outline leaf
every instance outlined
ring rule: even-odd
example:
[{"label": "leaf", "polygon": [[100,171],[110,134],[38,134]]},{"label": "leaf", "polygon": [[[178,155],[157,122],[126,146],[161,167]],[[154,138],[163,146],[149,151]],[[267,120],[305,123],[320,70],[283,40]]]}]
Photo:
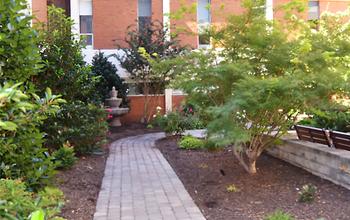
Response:
[{"label": "leaf", "polygon": [[34,212],[31,214],[31,216],[30,220],[45,220],[45,214],[43,210],[38,210]]},{"label": "leaf", "polygon": [[3,130],[14,131],[17,129],[17,125],[14,123],[9,121],[5,121],[4,123],[4,121],[0,121],[0,126]]}]

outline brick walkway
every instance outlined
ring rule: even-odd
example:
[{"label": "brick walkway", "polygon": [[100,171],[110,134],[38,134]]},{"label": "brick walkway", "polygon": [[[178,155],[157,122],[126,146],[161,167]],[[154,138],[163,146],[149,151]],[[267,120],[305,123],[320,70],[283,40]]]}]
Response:
[{"label": "brick walkway", "polygon": [[94,220],[159,220],[163,219],[168,220],[205,220],[199,209],[195,204],[174,171],[158,149],[154,147],[154,142],[158,139],[164,137],[164,133],[156,133],[137,136],[123,139],[115,142],[111,145],[109,158],[106,163],[105,175],[103,181],[101,190],[99,194]]}]

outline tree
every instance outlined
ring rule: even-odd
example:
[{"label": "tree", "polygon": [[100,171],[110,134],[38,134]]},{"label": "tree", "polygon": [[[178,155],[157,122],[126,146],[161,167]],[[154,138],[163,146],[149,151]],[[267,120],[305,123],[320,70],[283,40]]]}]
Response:
[{"label": "tree", "polygon": [[34,29],[31,28],[31,21],[32,17],[27,15],[24,13],[27,9],[27,1],[23,0],[1,0],[0,5],[0,68],[2,71],[0,77],[0,82],[11,80],[19,82],[24,82],[30,79],[30,77],[36,74],[39,70],[41,61],[38,48],[36,47],[38,36]]},{"label": "tree", "polygon": [[128,27],[125,41],[128,46],[127,48],[119,47],[125,54],[117,57],[121,64],[131,75],[131,79],[135,80],[136,83],[140,84],[143,93],[145,97],[144,114],[143,119],[146,123],[149,119],[149,94],[162,92],[169,81],[164,76],[164,74],[156,74],[153,70],[149,60],[156,59],[162,59],[171,58],[183,52],[185,48],[180,46],[176,36],[172,36],[172,38],[168,39],[169,32],[168,28],[164,27],[161,22],[151,22],[139,31],[135,26],[130,26]]},{"label": "tree", "polygon": [[252,174],[256,173],[256,162],[263,151],[274,144],[278,143],[279,138],[284,135],[295,121],[298,114],[310,108],[327,105],[331,102],[330,97],[335,94],[341,96],[347,94],[346,80],[348,72],[348,54],[350,50],[350,30],[348,25],[344,23],[344,19],[329,15],[322,17],[317,32],[309,24],[292,16],[292,20],[282,24],[266,20],[258,9],[261,2],[247,0],[243,2],[247,9],[243,15],[232,15],[224,28],[210,30],[213,42],[221,49],[204,52],[195,52],[190,55],[180,58],[183,63],[173,70],[180,73],[174,84],[185,91],[191,101],[205,108],[212,115],[212,119],[208,126],[208,132],[209,138],[222,145],[231,146],[234,154],[246,171]]},{"label": "tree", "polygon": [[108,59],[102,52],[100,52],[94,56],[92,62],[92,72],[95,76],[100,78],[100,79],[96,86],[96,91],[99,95],[100,100],[99,101],[103,102],[107,98],[109,98],[109,94],[113,86],[118,90],[118,96],[123,99],[122,105],[127,106],[128,103],[127,98],[127,93],[128,87],[124,80],[120,78],[117,73],[117,69]]},{"label": "tree", "polygon": [[95,85],[98,81],[98,79],[92,75],[91,71],[84,61],[82,53],[83,44],[79,37],[72,33],[73,20],[65,15],[65,13],[63,9],[50,6],[48,9],[48,19],[47,24],[43,25],[43,28],[39,29],[40,35],[40,39],[39,46],[42,59],[44,62],[44,66],[36,78],[35,76],[35,83],[40,91],[44,91],[47,86],[57,93],[61,94],[67,101],[74,100],[79,100],[85,102],[96,99],[95,94]]}]

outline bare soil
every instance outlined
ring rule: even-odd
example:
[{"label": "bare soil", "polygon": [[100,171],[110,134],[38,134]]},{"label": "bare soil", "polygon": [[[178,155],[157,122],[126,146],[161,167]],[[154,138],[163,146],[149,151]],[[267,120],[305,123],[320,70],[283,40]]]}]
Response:
[{"label": "bare soil", "polygon": [[[235,159],[230,149],[226,149],[218,151],[198,150],[180,150],[177,145],[178,138],[165,138],[157,142],[157,146],[173,167],[187,189],[208,220],[252,220],[263,219],[266,215],[271,213],[278,209],[289,213],[299,220],[314,220],[318,219],[331,220],[350,220],[350,191],[311,174],[299,168],[265,154],[260,157],[257,163],[258,173],[254,175],[248,175]],[[304,184],[314,184],[317,188],[316,199],[310,203],[302,203],[298,201],[299,196],[298,193]],[[227,187],[233,184],[238,189],[237,192],[228,192]]]},{"label": "bare soil", "polygon": [[[77,162],[71,169],[59,172],[55,182],[64,193],[66,201],[65,205],[62,211],[61,216],[69,220],[88,220],[93,219],[98,195],[101,185],[105,167],[105,163],[108,156],[109,146],[110,144],[103,147],[103,155],[88,155],[80,158]],[[157,130],[151,129],[146,129],[144,125],[140,124],[131,124],[133,125],[124,126],[112,129],[111,130],[108,139],[110,143],[122,138],[147,133],[154,132]]]}]

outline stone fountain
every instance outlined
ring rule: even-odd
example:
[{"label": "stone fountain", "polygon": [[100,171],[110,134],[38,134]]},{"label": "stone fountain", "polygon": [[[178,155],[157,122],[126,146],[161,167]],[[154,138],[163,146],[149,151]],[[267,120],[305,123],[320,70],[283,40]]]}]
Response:
[{"label": "stone fountain", "polygon": [[106,107],[108,114],[112,115],[112,117],[111,121],[109,125],[113,127],[117,127],[121,126],[120,117],[125,114],[129,112],[129,108],[123,108],[119,107],[122,101],[122,99],[117,97],[118,93],[115,88],[116,87],[113,87],[110,93],[110,98],[106,99],[105,102]]}]

